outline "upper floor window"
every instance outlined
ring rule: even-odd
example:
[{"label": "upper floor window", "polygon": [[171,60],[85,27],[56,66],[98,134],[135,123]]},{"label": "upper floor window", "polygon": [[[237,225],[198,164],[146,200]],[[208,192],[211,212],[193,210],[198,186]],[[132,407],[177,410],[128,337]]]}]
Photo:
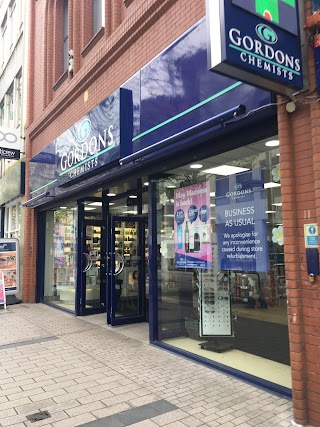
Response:
[{"label": "upper floor window", "polygon": [[69,39],[68,22],[68,0],[64,0],[63,3],[63,70],[66,70],[68,67],[68,43]]},{"label": "upper floor window", "polygon": [[105,26],[105,19],[104,4],[105,4],[104,0],[92,0],[92,20],[93,36],[98,32],[99,32],[101,28]]},{"label": "upper floor window", "polygon": [[9,50],[9,40],[8,31],[7,24],[8,26],[7,19],[7,14],[5,14],[4,18],[1,24],[1,57],[2,65],[5,63],[8,56]]},{"label": "upper floor window", "polygon": [[7,100],[8,118],[8,122],[9,128],[14,128],[14,94],[13,85],[12,85],[7,93]]},{"label": "upper floor window", "polygon": [[0,126],[4,126],[5,124],[4,112],[5,113],[4,101],[3,99],[1,103],[0,101]]},{"label": "upper floor window", "polygon": [[9,8],[11,25],[9,39],[10,37],[10,46],[12,46],[16,43],[18,35],[19,29],[19,27],[17,27],[17,13],[16,2],[17,1],[13,0],[10,4]]}]

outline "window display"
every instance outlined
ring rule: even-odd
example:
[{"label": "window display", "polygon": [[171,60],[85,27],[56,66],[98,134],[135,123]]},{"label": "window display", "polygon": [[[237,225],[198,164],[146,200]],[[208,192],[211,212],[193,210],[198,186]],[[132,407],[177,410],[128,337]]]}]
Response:
[{"label": "window display", "polygon": [[54,249],[46,250],[45,267],[45,278],[44,301],[57,305],[62,306],[73,311],[75,310],[76,263],[77,209],[60,209],[53,211],[48,211],[46,215],[46,246]]},{"label": "window display", "polygon": [[[213,157],[206,157],[202,162],[197,158],[197,171],[190,164],[167,172],[165,177],[158,181],[157,207],[159,260],[158,265],[158,338],[169,345],[182,349],[290,388],[290,371],[283,241],[281,191],[278,147],[265,140]],[[266,367],[261,369],[263,359]]]}]

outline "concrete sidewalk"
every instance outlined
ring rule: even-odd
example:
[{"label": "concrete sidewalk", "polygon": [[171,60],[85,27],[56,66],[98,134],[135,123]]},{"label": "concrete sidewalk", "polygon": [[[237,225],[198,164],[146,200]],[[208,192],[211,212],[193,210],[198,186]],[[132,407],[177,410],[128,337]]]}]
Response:
[{"label": "concrete sidewalk", "polygon": [[98,317],[78,318],[42,304],[18,304],[0,310],[0,426],[31,427],[47,426],[66,427],[83,425],[93,427],[122,427],[126,426],[145,427],[169,426],[180,427],[216,426],[231,427],[291,427],[292,413],[291,402],[233,378],[148,344],[147,337],[138,334],[137,325],[113,328],[99,323]]}]

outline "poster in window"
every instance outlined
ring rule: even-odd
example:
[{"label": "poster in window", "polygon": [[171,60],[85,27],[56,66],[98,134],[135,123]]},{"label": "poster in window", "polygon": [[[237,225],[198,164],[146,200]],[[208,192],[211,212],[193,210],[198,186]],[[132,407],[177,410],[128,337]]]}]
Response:
[{"label": "poster in window", "polygon": [[264,174],[262,169],[253,169],[255,170],[232,175],[216,180],[216,226],[218,249],[218,269],[223,270],[236,270],[241,271],[264,272],[268,272],[268,252],[266,222],[266,213],[264,179]]},{"label": "poster in window", "polygon": [[7,294],[15,294],[18,292],[19,284],[19,243],[18,239],[0,239],[0,269],[3,273],[3,276],[5,288]]},{"label": "poster in window", "polygon": [[211,233],[210,204],[210,186],[209,182],[202,182],[174,190],[174,236],[175,258],[175,266],[179,268],[195,268],[206,269],[211,268],[212,262]]}]

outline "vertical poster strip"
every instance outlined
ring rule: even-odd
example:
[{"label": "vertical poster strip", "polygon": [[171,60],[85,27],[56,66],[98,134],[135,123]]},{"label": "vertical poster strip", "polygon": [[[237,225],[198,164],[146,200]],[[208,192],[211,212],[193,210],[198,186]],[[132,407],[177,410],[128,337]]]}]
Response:
[{"label": "vertical poster strip", "polygon": [[264,175],[262,169],[255,169],[251,171],[225,177],[216,181],[216,225],[218,249],[218,268],[222,270],[230,270],[260,272],[266,272],[269,270],[268,265],[268,252],[266,226],[266,213],[264,183]]},{"label": "vertical poster strip", "polygon": [[4,278],[5,290],[7,294],[14,294],[18,292],[19,272],[19,260],[18,251],[19,241],[16,239],[0,239],[0,268],[3,273]]},{"label": "vertical poster strip", "polygon": [[206,269],[211,268],[212,262],[211,233],[210,204],[210,186],[209,182],[202,182],[174,190],[174,236],[175,258],[175,266],[179,268],[195,268]]},{"label": "vertical poster strip", "polygon": [[4,275],[3,271],[0,271],[0,305],[4,305],[5,310],[6,308],[6,301],[5,288]]}]

